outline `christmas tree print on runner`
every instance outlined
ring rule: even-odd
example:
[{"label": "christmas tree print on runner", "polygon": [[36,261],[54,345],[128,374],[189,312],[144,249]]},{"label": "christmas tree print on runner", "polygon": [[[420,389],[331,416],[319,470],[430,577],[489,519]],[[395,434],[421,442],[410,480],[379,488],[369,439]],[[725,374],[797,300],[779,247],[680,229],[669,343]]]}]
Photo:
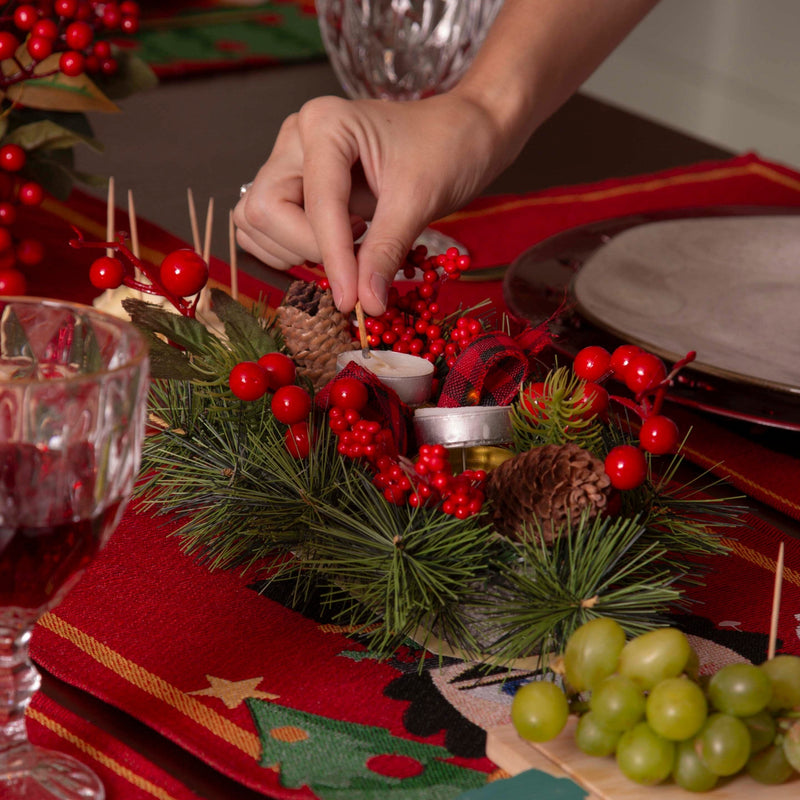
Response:
[{"label": "christmas tree print on runner", "polygon": [[250,698],[247,705],[253,717],[262,745],[261,765],[267,768],[279,766],[282,786],[296,790],[306,785],[322,800],[384,800],[392,795],[405,800],[451,800],[486,783],[486,774],[446,762],[452,756],[445,748],[396,737],[381,728],[330,719]]}]

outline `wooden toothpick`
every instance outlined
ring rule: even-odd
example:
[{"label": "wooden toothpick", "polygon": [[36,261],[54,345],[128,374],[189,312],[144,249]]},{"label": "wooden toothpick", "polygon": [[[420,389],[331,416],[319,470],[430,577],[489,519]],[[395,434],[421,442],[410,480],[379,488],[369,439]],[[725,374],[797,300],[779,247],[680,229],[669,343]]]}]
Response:
[{"label": "wooden toothpick", "polygon": [[187,188],[187,196],[189,211],[191,229],[194,249],[198,255],[202,255],[200,240],[198,223],[195,205],[194,198],[191,188]]},{"label": "wooden toothpick", "polygon": [[208,204],[205,227],[204,234],[204,244],[202,254],[204,260],[209,263],[211,247],[214,207],[214,201],[213,197],[209,199]]},{"label": "wooden toothpick", "polygon": [[781,597],[782,584],[784,568],[784,543],[781,541],[776,564],[776,571],[774,585],[768,647],[768,660],[774,659],[775,654]]},{"label": "wooden toothpick", "polygon": [[360,301],[357,301],[355,307],[355,311],[358,324],[359,335],[362,351],[362,355],[365,359],[371,357],[367,336],[364,313]]},{"label": "wooden toothpick", "polygon": [[131,250],[137,258],[141,258],[140,251],[136,214],[132,190],[128,190],[128,208],[129,224],[131,240]]},{"label": "wooden toothpick", "polygon": [[229,251],[230,275],[230,284],[231,296],[234,300],[238,300],[238,272],[237,251],[235,239],[235,227],[233,219],[233,211],[230,209],[228,217]]},{"label": "wooden toothpick", "polygon": [[[115,228],[115,187],[114,178],[113,176],[108,179],[107,208],[106,241],[110,242],[114,240]],[[115,254],[113,248],[106,248],[106,255],[111,257]]]}]

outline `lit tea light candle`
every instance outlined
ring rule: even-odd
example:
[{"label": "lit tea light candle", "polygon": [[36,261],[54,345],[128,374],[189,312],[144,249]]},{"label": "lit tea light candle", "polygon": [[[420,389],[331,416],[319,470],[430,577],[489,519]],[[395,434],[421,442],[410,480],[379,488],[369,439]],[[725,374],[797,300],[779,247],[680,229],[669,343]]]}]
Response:
[{"label": "lit tea light candle", "polygon": [[360,350],[354,350],[339,354],[337,358],[337,366],[340,371],[349,363],[353,362],[376,375],[382,383],[394,390],[402,401],[408,405],[418,405],[425,402],[431,394],[434,365],[426,359],[414,355],[389,351],[372,350],[365,353]]}]

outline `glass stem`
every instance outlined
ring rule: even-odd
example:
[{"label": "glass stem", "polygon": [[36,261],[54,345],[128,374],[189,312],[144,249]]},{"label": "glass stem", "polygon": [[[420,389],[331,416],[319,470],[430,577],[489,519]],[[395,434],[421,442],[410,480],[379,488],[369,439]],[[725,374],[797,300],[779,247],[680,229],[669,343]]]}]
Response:
[{"label": "glass stem", "polygon": [[29,643],[32,631],[32,625],[30,621],[12,617],[11,619],[0,617],[0,755],[6,754],[15,749],[28,746],[28,742],[25,721],[25,713],[33,694],[38,690],[41,682],[40,675],[29,659]]}]

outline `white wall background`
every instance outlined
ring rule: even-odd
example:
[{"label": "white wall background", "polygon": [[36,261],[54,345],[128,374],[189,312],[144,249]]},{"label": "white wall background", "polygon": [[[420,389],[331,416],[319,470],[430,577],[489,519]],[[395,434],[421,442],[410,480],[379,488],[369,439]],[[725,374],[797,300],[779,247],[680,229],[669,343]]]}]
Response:
[{"label": "white wall background", "polygon": [[754,150],[763,157],[800,169],[800,0],[663,0],[582,88],[585,93],[738,152]]}]

